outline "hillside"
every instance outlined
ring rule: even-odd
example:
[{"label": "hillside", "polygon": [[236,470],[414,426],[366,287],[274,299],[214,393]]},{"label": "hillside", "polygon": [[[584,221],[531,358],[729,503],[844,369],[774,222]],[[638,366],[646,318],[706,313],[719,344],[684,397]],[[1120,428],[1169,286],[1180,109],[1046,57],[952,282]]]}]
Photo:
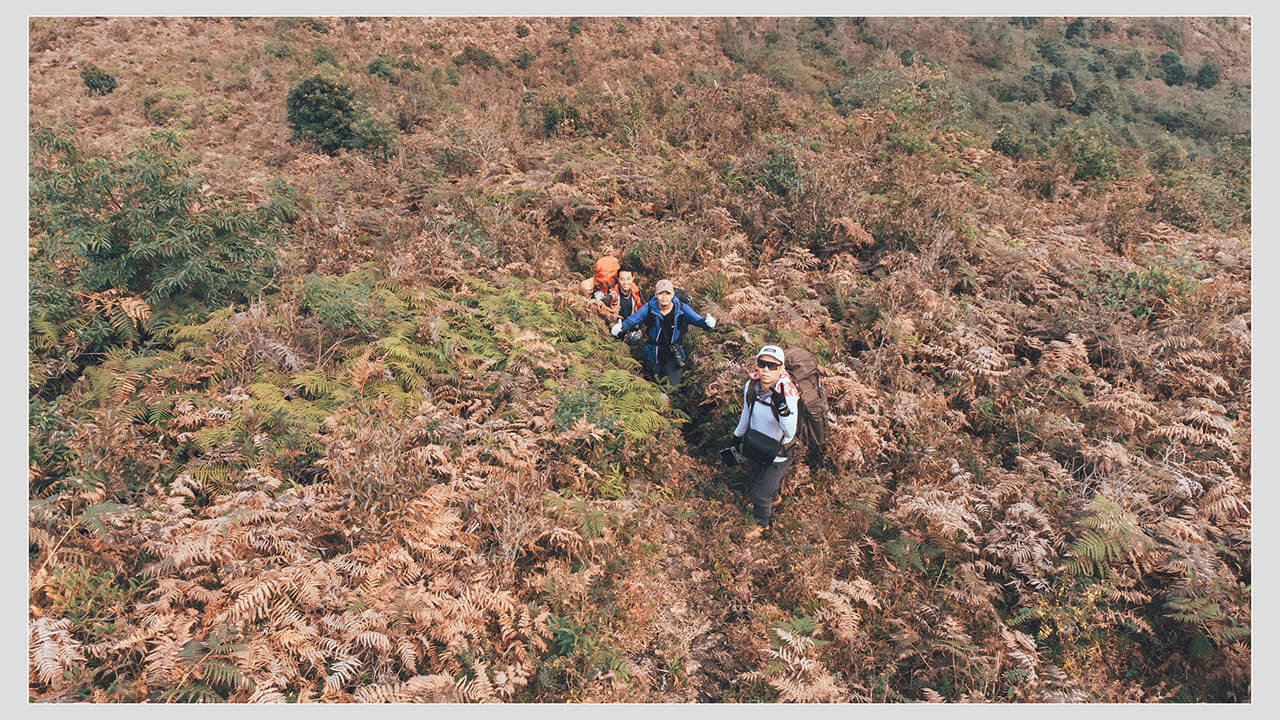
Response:
[{"label": "hillside", "polygon": [[[35,18],[30,25],[30,700],[38,702],[780,702],[1247,702],[1251,699],[1250,70],[1248,19],[606,18]],[[821,361],[834,430],[822,461],[796,463],[768,535],[750,541],[744,476],[717,463],[741,409],[743,383],[763,342],[808,347]],[[576,286],[606,252],[633,268],[646,295],[666,276],[720,324],[688,333],[689,367],[679,393],[644,380],[638,350],[611,338]]]}]

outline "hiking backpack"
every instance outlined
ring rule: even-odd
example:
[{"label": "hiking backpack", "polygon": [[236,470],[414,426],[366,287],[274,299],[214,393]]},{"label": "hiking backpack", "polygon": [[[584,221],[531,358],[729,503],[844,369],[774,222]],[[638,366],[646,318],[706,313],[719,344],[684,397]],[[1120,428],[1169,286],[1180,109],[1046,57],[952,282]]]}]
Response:
[{"label": "hiking backpack", "polygon": [[[618,259],[610,255],[598,258],[593,268],[593,292],[600,292],[615,299],[619,296],[618,279],[618,274],[620,266]],[[605,304],[612,304],[611,300]]]},{"label": "hiking backpack", "polygon": [[785,368],[799,391],[799,398],[796,436],[812,454],[822,457],[829,434],[827,397],[820,383],[818,363],[814,355],[805,349],[797,347],[788,347],[783,350],[785,357]]}]

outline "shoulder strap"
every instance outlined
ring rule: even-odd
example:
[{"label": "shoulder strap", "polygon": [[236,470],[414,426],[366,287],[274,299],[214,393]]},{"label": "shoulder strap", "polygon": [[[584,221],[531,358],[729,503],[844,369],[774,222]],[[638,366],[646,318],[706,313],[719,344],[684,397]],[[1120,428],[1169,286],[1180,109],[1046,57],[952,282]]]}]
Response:
[{"label": "shoulder strap", "polygon": [[[744,396],[744,403],[749,403],[749,415],[753,414],[755,404],[757,404],[757,395],[761,384],[759,378],[753,378]],[[780,414],[778,409],[770,402],[770,408],[775,420],[780,423]]]}]

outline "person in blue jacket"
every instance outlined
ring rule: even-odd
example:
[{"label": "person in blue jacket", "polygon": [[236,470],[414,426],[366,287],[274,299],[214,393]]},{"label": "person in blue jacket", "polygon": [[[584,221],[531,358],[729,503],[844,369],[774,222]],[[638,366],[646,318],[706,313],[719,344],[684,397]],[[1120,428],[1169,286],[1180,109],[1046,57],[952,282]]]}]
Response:
[{"label": "person in blue jacket", "polygon": [[646,323],[647,337],[644,349],[647,371],[655,377],[665,377],[674,389],[680,385],[687,356],[681,342],[689,325],[696,325],[705,329],[715,328],[716,320],[712,315],[700,316],[692,308],[675,297],[675,287],[669,279],[662,279],[655,285],[655,296],[629,316],[616,322],[610,330],[614,337],[620,337],[641,323]]}]

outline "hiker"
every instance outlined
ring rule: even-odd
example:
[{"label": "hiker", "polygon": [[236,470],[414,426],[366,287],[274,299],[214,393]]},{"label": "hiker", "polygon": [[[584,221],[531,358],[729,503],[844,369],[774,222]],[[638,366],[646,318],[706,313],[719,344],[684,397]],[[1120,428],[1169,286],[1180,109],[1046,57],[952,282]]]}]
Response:
[{"label": "hiker", "polygon": [[596,303],[592,308],[606,321],[615,320],[619,317],[616,310],[619,300],[619,271],[620,265],[618,259],[610,254],[598,259],[593,268],[593,276],[582,281],[579,286],[583,292],[589,294]]},{"label": "hiker", "polygon": [[629,317],[639,309],[642,303],[639,287],[635,284],[633,271],[627,269],[619,269],[617,276],[618,284],[618,301],[615,309],[614,320]]},{"label": "hiker", "polygon": [[758,538],[769,525],[773,506],[778,498],[781,479],[793,462],[786,454],[786,449],[796,436],[800,392],[785,369],[785,352],[777,345],[764,345],[756,355],[757,371],[751,374],[744,387],[744,403],[740,420],[734,432],[734,448],[753,463],[749,493],[753,506],[754,523],[745,536],[748,541]]},{"label": "hiker", "polygon": [[610,330],[614,337],[621,337],[642,322],[647,326],[647,338],[644,349],[647,371],[656,378],[665,377],[674,390],[680,385],[687,360],[687,355],[682,346],[682,339],[689,325],[696,325],[705,329],[715,328],[716,320],[712,315],[700,316],[687,304],[676,298],[674,284],[667,278],[656,283],[654,296],[628,317],[617,321]]}]

